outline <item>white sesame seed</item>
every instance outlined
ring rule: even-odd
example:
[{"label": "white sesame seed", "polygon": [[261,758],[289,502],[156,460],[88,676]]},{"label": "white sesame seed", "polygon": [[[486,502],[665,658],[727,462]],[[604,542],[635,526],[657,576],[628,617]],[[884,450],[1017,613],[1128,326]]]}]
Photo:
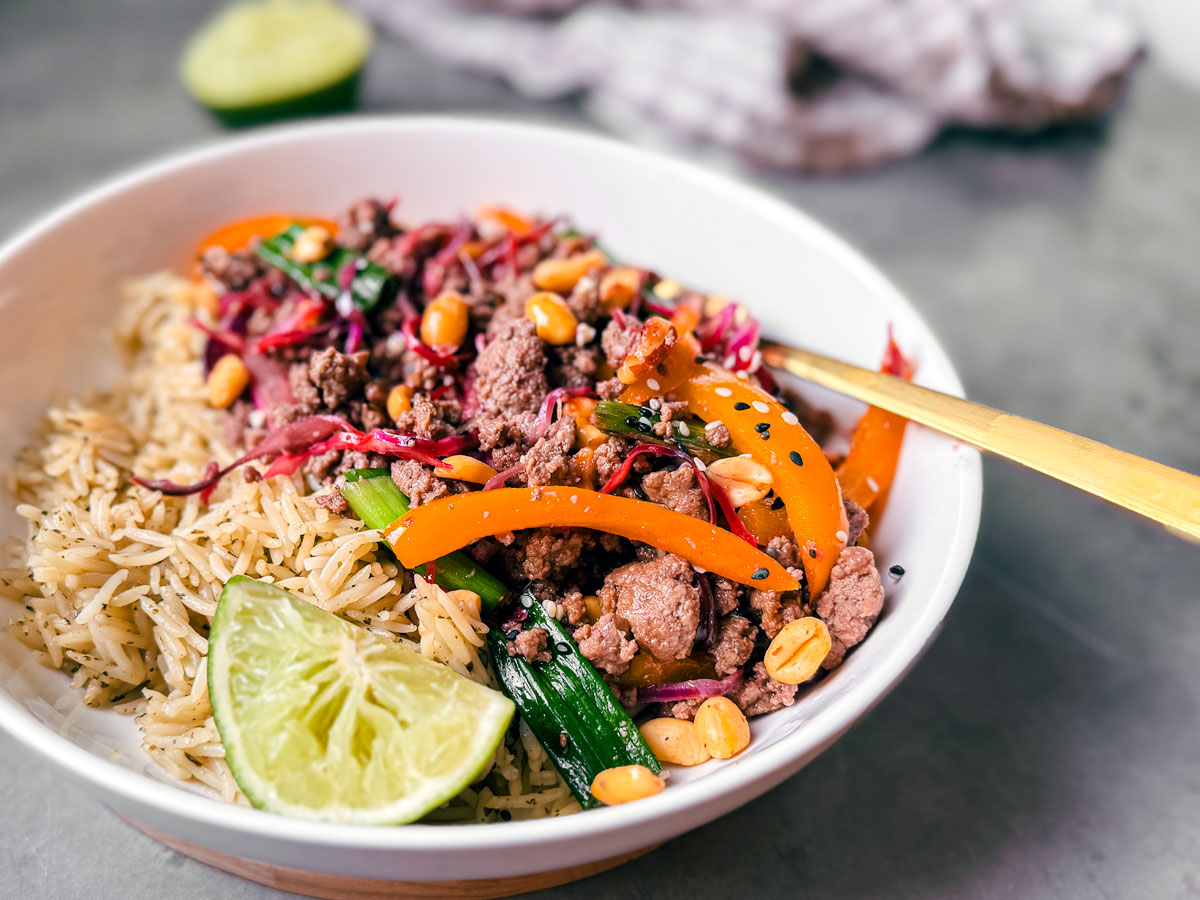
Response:
[{"label": "white sesame seed", "polygon": [[648,404],[649,408],[656,411],[661,409],[661,400],[656,397],[649,399]]},{"label": "white sesame seed", "polygon": [[446,386],[452,386],[455,382],[454,377],[450,375],[445,375],[442,380],[442,384]]},{"label": "white sesame seed", "polygon": [[755,351],[752,359],[748,367],[748,371],[752,372],[756,372],[762,367],[762,359],[760,351]]},{"label": "white sesame seed", "polygon": [[742,380],[749,380],[749,374],[745,370],[741,370],[736,373],[737,377]]},{"label": "white sesame seed", "polygon": [[644,417],[640,417],[638,421],[649,428],[652,424],[648,418],[643,416]]},{"label": "white sesame seed", "polygon": [[555,602],[550,600],[545,600],[542,604],[543,608],[548,615],[553,618],[557,618],[557,606]]},{"label": "white sesame seed", "polygon": [[735,355],[731,354],[724,357],[723,364],[724,368],[732,368],[736,361]]},{"label": "white sesame seed", "polygon": [[596,334],[596,329],[592,326],[586,323],[580,323],[577,327],[575,344],[579,347],[585,346],[595,338]]},{"label": "white sesame seed", "polygon": [[680,422],[678,425],[678,431],[681,436],[686,437],[690,436],[690,429],[688,425],[684,422]]},{"label": "white sesame seed", "polygon": [[657,380],[653,378],[648,378],[646,384],[647,382],[647,387],[651,390],[656,391],[660,390],[660,384]]},{"label": "white sesame seed", "polygon": [[714,393],[719,396],[728,398],[732,396],[732,390],[726,387],[719,387],[715,389]]},{"label": "white sesame seed", "polygon": [[741,361],[746,362],[750,360],[752,353],[751,349],[748,345],[741,347],[738,351],[738,357]]},{"label": "white sesame seed", "polygon": [[578,503],[578,495],[572,495],[570,498],[570,502],[574,504]]},{"label": "white sesame seed", "polygon": [[866,479],[866,484],[869,489],[874,492],[879,492],[879,486],[877,482],[872,477],[868,476]]},{"label": "white sesame seed", "polygon": [[697,566],[693,566],[694,570],[699,574],[704,575],[702,574],[707,574],[707,570],[701,567]]},{"label": "white sesame seed", "polygon": [[490,510],[485,510],[483,513],[483,518],[485,519],[489,518],[491,513]]},{"label": "white sesame seed", "polygon": [[693,461],[696,466],[698,470],[702,472],[706,470],[706,465],[702,460],[697,457],[693,457]]},{"label": "white sesame seed", "polygon": [[769,411],[769,407],[764,401],[757,400],[752,403],[753,409],[761,414],[765,414]]},{"label": "white sesame seed", "polygon": [[249,413],[248,420],[249,425],[256,428],[262,427],[266,421],[266,416],[264,411],[260,409],[254,409]]},{"label": "white sesame seed", "polygon": [[722,420],[715,420],[710,422],[705,425],[705,431],[713,429],[723,425]]},{"label": "white sesame seed", "polygon": [[835,536],[840,543],[846,543],[848,539],[848,534],[843,530],[838,530],[835,534]]},{"label": "white sesame seed", "polygon": [[798,418],[792,411],[785,411],[781,417],[784,423],[793,426],[800,424]]}]

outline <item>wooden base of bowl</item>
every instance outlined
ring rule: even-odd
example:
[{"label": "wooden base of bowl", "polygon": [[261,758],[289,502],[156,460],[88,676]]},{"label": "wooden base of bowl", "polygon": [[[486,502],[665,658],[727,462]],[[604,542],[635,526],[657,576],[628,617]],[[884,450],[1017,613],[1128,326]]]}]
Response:
[{"label": "wooden base of bowl", "polygon": [[500,878],[426,882],[381,880],[313,873],[254,861],[215,851],[162,832],[122,816],[129,824],[165,846],[212,867],[282,891],[330,900],[432,900],[439,897],[457,900],[492,900],[554,887],[595,875],[650,852],[656,845],[595,862],[544,872]]}]

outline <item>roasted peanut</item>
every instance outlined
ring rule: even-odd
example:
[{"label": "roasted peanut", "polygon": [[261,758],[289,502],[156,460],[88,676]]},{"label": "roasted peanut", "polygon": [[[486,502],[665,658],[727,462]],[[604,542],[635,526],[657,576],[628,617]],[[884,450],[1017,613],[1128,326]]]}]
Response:
[{"label": "roasted peanut", "polygon": [[210,404],[217,408],[228,408],[243,393],[250,381],[250,374],[245,364],[239,356],[231,353],[221,357],[212,368],[207,379],[207,391]]},{"label": "roasted peanut", "polygon": [[660,299],[669,300],[676,298],[682,293],[682,287],[678,282],[673,279],[662,279],[655,284],[652,290],[655,295]]},{"label": "roasted peanut", "polygon": [[764,659],[765,668],[772,679],[785,684],[800,684],[813,677],[831,649],[831,637],[826,623],[816,617],[805,617],[791,622],[782,629],[771,642]]},{"label": "roasted peanut", "polygon": [[538,337],[549,344],[559,346],[574,343],[578,323],[574,314],[563,299],[556,294],[543,291],[531,295],[526,302],[525,311],[527,318],[535,324]]},{"label": "roasted peanut", "polygon": [[314,225],[305,229],[295,241],[290,251],[289,255],[298,262],[310,263],[323,259],[332,249],[332,236],[328,230],[322,226]]},{"label": "roasted peanut", "polygon": [[629,306],[640,290],[644,279],[644,273],[638,269],[627,267],[616,267],[605,273],[600,282],[599,289],[599,295],[602,302],[607,309],[623,309]]},{"label": "roasted peanut", "polygon": [[737,706],[726,697],[714,697],[704,701],[696,713],[694,722],[695,728],[701,739],[705,748],[712,757],[720,759],[731,758],[746,748],[750,742],[749,726],[745,716]]},{"label": "roasted peanut", "polygon": [[402,415],[410,410],[412,405],[413,389],[405,384],[398,384],[393,387],[388,395],[386,403],[387,411],[393,422],[397,421]]},{"label": "roasted peanut", "polygon": [[710,755],[696,730],[694,723],[687,720],[667,717],[652,719],[642,724],[638,730],[656,757],[663,762],[685,766],[692,766],[700,764],[710,759]]},{"label": "roasted peanut", "polygon": [[735,508],[760,500],[770,492],[773,483],[770,471],[763,465],[747,455],[717,459],[707,467],[707,475],[724,490]]},{"label": "roasted peanut", "polygon": [[646,321],[636,342],[617,371],[617,378],[624,384],[632,384],[640,378],[649,374],[667,355],[678,339],[678,333],[672,324],[662,317],[654,316]]},{"label": "roasted peanut", "polygon": [[461,345],[466,335],[469,323],[468,308],[461,295],[456,292],[450,291],[440,295],[426,307],[421,317],[420,330],[421,340],[426,346],[440,350],[457,350]]},{"label": "roasted peanut", "polygon": [[532,277],[535,286],[541,290],[567,293],[574,289],[579,280],[592,269],[604,266],[607,259],[602,251],[594,250],[562,259],[547,259],[537,264],[533,270]]},{"label": "roasted peanut", "polygon": [[442,460],[442,465],[434,468],[434,474],[439,477],[453,479],[473,483],[483,484],[498,473],[494,468],[473,457],[462,455],[453,455]]},{"label": "roasted peanut", "polygon": [[671,316],[671,322],[680,333],[688,333],[694,331],[699,324],[700,320],[700,315],[694,307],[690,306],[680,306],[675,309]]},{"label": "roasted peanut", "polygon": [[666,787],[663,779],[646,767],[639,765],[628,765],[603,770],[591,782],[591,794],[604,805],[615,805],[645,798],[661,792]]}]

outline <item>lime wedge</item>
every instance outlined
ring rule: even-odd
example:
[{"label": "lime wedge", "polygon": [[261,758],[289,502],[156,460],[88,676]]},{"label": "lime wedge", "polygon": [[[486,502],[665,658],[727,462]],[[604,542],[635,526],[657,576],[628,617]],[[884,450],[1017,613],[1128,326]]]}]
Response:
[{"label": "lime wedge", "polygon": [[212,708],[232,773],[249,800],[259,808],[296,817],[355,824],[399,824],[413,821],[454,796],[479,776],[492,757],[511,720],[515,707],[504,695],[476,683],[400,644],[380,637],[320,609],[271,584],[236,575],[226,584],[213,619],[208,661],[208,680]]},{"label": "lime wedge", "polygon": [[186,48],[181,65],[181,76],[191,95],[229,125],[250,124],[274,118],[336,111],[353,105],[359,75],[371,48],[371,29],[360,16],[334,0],[244,0],[224,9],[199,31]]}]

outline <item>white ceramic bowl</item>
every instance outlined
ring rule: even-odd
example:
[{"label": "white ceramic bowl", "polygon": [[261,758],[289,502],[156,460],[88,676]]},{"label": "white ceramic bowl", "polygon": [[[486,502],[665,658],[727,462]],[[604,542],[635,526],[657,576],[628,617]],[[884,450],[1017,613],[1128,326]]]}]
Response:
[{"label": "white ceramic bowl", "polygon": [[[116,301],[115,285],[124,277],[167,267],[185,267],[196,239],[221,222],[266,212],[334,213],[364,195],[399,195],[404,218],[448,217],[493,201],[544,213],[565,212],[618,255],[698,287],[744,299],[761,319],[766,333],[868,366],[877,363],[891,322],[902,345],[919,360],[918,382],[958,394],[961,384],[941,347],[909,303],[862,257],[823,227],[780,201],[688,164],[603,139],[565,131],[471,118],[346,119],[265,131],[169,157],[99,186],[32,225],[0,250],[0,392],[6,398],[0,451],[9,454],[46,403],[99,377],[89,360]],[[910,428],[889,506],[874,537],[882,571],[899,562],[908,573],[898,583],[884,574],[889,599],[881,621],[841,668],[786,709],[754,721],[752,748],[735,759],[673,774],[670,789],[649,800],[560,819],[478,826],[357,827],[320,824],[222,804],[159,776],[139,751],[134,722],[108,712],[82,709],[62,674],[41,669],[6,630],[0,640],[0,725],[62,772],[82,782],[119,813],[193,844],[265,863],[329,874],[419,881],[513,876],[605,859],[672,838],[742,805],[798,771],[872,708],[916,661],[938,630],[965,573],[976,536],[982,489],[977,453],[917,428]],[[861,408],[812,392],[848,425]],[[5,534],[24,533],[7,502],[2,525]]]}]

